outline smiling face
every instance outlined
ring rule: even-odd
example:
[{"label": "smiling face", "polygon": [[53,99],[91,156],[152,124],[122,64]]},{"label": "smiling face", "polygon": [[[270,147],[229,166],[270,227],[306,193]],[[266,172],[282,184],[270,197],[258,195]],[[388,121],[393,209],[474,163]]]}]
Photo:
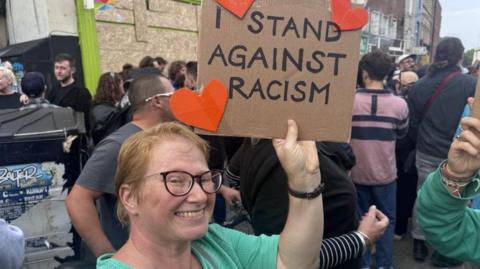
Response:
[{"label": "smiling face", "polygon": [[198,183],[195,183],[191,191],[186,196],[175,197],[166,190],[162,177],[157,173],[171,171],[184,171],[194,175],[199,175],[209,170],[205,157],[201,150],[191,142],[179,136],[172,136],[154,145],[146,174],[143,184],[139,193],[140,198],[136,205],[135,214],[130,216],[132,229],[135,227],[142,231],[146,231],[148,235],[152,236],[163,242],[188,242],[202,237],[207,231],[209,221],[213,211],[215,194],[208,194],[203,191]]}]

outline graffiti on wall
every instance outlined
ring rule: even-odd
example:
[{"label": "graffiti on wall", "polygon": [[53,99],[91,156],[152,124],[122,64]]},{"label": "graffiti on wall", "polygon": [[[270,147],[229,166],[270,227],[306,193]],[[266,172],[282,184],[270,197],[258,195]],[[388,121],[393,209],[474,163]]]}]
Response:
[{"label": "graffiti on wall", "polygon": [[16,219],[24,213],[30,208],[42,200],[48,197],[52,186],[53,180],[58,164],[44,163],[45,164],[35,163],[31,164],[6,166],[0,166],[0,218],[3,218],[9,221]]}]

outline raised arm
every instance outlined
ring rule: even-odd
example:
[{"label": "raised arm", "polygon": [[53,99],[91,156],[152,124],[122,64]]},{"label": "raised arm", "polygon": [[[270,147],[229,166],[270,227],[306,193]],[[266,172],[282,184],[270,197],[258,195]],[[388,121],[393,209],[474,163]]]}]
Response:
[{"label": "raised arm", "polygon": [[274,139],[273,144],[279,159],[288,176],[289,192],[293,191],[299,193],[308,193],[312,196],[310,199],[294,197],[291,193],[289,196],[289,212],[286,224],[280,236],[279,248],[277,258],[277,268],[293,268],[297,269],[308,268],[318,268],[319,264],[319,254],[323,236],[323,204],[321,194],[316,196],[321,185],[321,180],[318,156],[314,141],[309,141],[297,142],[298,130],[296,123],[289,119],[286,139]]},{"label": "raised arm", "polygon": [[475,174],[480,168],[480,120],[468,117],[463,119],[461,124],[463,130],[458,138],[452,143],[447,160],[439,169],[430,175],[420,191],[417,199],[418,203],[417,213],[420,225],[427,239],[437,251],[443,254],[456,259],[480,261],[480,234],[478,228],[480,224],[480,212],[467,208],[468,201],[478,193],[478,179],[473,180]]}]

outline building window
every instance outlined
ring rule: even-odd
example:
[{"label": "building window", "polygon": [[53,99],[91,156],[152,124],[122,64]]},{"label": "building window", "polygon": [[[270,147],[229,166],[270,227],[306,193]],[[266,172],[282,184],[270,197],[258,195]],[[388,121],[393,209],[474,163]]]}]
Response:
[{"label": "building window", "polygon": [[363,36],[361,37],[360,50],[360,54],[363,55],[369,52],[369,47],[368,38],[367,36]]},{"label": "building window", "polygon": [[390,38],[395,39],[397,38],[397,19],[393,17],[391,17],[389,23],[389,36]]},{"label": "building window", "polygon": [[380,28],[379,35],[384,36],[388,36],[389,18],[387,16],[383,15],[382,17],[381,15]]},{"label": "building window", "polygon": [[372,11],[370,15],[371,19],[370,20],[370,32],[375,35],[378,35],[380,32],[380,13],[376,11]]}]

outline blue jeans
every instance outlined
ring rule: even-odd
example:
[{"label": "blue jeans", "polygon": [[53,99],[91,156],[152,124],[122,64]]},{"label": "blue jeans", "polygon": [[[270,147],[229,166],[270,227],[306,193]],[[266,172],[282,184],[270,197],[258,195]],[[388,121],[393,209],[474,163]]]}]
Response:
[{"label": "blue jeans", "polygon": [[[395,225],[396,209],[396,191],[397,183],[395,181],[386,185],[373,186],[357,185],[356,186],[358,201],[357,214],[358,212],[360,218],[366,213],[371,205],[376,205],[377,208],[389,218],[390,222],[384,234],[376,243],[376,253],[375,255],[377,268],[393,268],[393,238]],[[371,254],[369,249],[362,258],[362,268],[370,267],[371,261]]]}]

